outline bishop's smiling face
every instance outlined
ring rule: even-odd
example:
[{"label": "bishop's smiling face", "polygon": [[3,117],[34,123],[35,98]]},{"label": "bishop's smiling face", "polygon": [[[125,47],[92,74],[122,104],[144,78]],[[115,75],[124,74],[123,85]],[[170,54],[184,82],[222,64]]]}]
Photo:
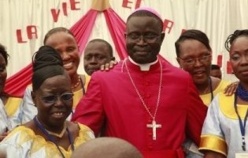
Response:
[{"label": "bishop's smiling face", "polygon": [[45,45],[51,46],[52,47],[59,53],[60,53],[64,65],[63,66],[70,76],[72,76],[77,73],[77,69],[79,65],[80,61],[79,52],[77,44],[75,38],[70,34],[66,32],[57,32],[55,33],[50,35],[47,39]]},{"label": "bishop's smiling face", "polygon": [[161,23],[157,18],[150,16],[132,16],[127,22],[127,27],[125,36],[126,38],[126,45],[129,56],[136,62],[141,64],[150,63],[156,60],[158,54],[160,50],[161,45],[164,38],[164,34],[160,32],[162,32]]}]

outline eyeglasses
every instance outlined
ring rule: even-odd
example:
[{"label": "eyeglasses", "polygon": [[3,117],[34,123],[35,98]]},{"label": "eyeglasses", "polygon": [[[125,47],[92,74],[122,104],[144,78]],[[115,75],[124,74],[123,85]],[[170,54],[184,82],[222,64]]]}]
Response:
[{"label": "eyeglasses", "polygon": [[131,33],[126,34],[127,38],[135,42],[139,42],[141,40],[141,36],[143,40],[147,42],[153,42],[161,35],[153,32],[146,32],[142,34],[137,32],[133,32]]},{"label": "eyeglasses", "polygon": [[70,102],[73,98],[73,95],[75,94],[71,93],[64,93],[60,95],[51,95],[42,97],[42,99],[46,105],[47,104],[50,105],[55,104],[55,103],[58,99],[59,97],[61,101],[65,103],[66,103]]},{"label": "eyeglasses", "polygon": [[206,62],[210,61],[211,57],[211,54],[205,54],[199,57],[195,58],[190,57],[192,58],[187,58],[183,59],[179,57],[177,57],[186,63],[186,64],[191,66],[195,64],[197,60],[202,63],[206,63]]}]

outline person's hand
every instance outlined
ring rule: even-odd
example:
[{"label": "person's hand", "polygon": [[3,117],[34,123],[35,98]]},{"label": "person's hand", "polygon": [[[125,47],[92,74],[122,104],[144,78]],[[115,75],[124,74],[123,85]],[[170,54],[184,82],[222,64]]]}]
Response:
[{"label": "person's hand", "polygon": [[110,62],[103,65],[101,65],[100,70],[103,71],[108,71],[108,70],[113,68],[118,62],[115,60],[111,60]]},{"label": "person's hand", "polygon": [[0,134],[0,143],[8,134],[8,132],[3,132],[5,133]]},{"label": "person's hand", "polygon": [[239,81],[235,81],[237,82],[234,82],[230,84],[225,88],[224,92],[226,96],[230,96],[234,94],[236,91],[237,87],[239,83]]}]

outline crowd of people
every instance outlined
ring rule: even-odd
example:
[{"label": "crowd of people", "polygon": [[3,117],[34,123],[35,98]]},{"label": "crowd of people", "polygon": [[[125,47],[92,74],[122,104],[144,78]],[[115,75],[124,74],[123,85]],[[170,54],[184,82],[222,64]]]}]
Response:
[{"label": "crowd of people", "polygon": [[142,7],[137,9],[128,16],[126,23],[126,29],[123,33],[126,39],[127,57],[116,64],[112,46],[106,41],[102,39],[92,39],[84,49],[84,67],[86,74],[78,74],[77,70],[80,62],[78,45],[72,32],[64,27],[52,28],[45,36],[43,44],[33,56],[32,61],[33,71],[32,82],[27,88],[23,98],[16,98],[4,92],[4,87],[7,75],[6,68],[8,61],[8,54],[4,46],[0,44],[0,157],[19,157],[23,158],[30,157],[86,158],[100,157],[109,158],[204,158],[230,158],[248,156],[247,147],[246,123],[248,115],[248,30],[237,30],[227,38],[225,45],[229,55],[234,74],[240,81],[233,83],[222,79],[220,68],[216,65],[212,65],[212,51],[208,37],[204,32],[195,29],[185,30],[175,42],[176,57],[180,67],[173,66],[168,60],[159,57],[160,49],[165,36],[163,29],[163,21],[158,12],[148,7]]}]

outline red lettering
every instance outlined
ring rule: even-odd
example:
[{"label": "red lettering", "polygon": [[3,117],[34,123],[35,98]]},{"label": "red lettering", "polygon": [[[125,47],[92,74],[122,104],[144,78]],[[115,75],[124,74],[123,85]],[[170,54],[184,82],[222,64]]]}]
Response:
[{"label": "red lettering", "polygon": [[135,9],[139,8],[141,4],[141,0],[137,0],[135,5]]},{"label": "red lettering", "polygon": [[222,58],[223,60],[222,55],[218,55],[217,58],[217,65],[221,67],[222,67]]},{"label": "red lettering", "polygon": [[67,8],[67,3],[63,2],[62,5],[63,12],[66,17],[68,15]]},{"label": "red lettering", "polygon": [[20,43],[26,43],[28,41],[24,41],[22,37],[22,31],[19,29],[17,29],[16,32],[17,42]]},{"label": "red lettering", "polygon": [[127,5],[130,3],[133,3],[131,1],[127,0],[123,0],[122,5],[122,7],[131,9],[131,7]]},{"label": "red lettering", "polygon": [[37,39],[38,38],[37,31],[37,27],[34,25],[28,25],[27,28],[27,33],[28,39],[31,39],[29,40],[36,38]]},{"label": "red lettering", "polygon": [[[52,17],[54,22],[57,22],[58,20],[58,18],[60,14],[60,9],[58,9],[52,8],[51,11]],[[80,10],[80,8],[76,6],[76,5],[80,3],[79,1],[74,0],[70,0],[70,6],[71,10]],[[65,16],[68,16],[68,13],[67,2],[63,2],[62,5],[62,11]]]},{"label": "red lettering", "polygon": [[165,19],[164,21],[164,25],[163,30],[164,31],[168,29],[168,32],[169,34],[174,24],[174,22],[170,20]]},{"label": "red lettering", "polygon": [[227,73],[228,74],[233,74],[233,70],[231,64],[231,62],[229,61],[227,61],[227,68],[226,66],[227,70],[226,69]]},{"label": "red lettering", "polygon": [[78,4],[81,2],[74,0],[70,0],[71,10],[80,10],[80,8],[78,8],[77,9],[76,4]]},{"label": "red lettering", "polygon": [[58,17],[60,13],[60,9],[59,8],[56,13],[56,10],[57,9],[51,9],[51,13],[53,18],[53,21],[56,22],[58,21]]}]

